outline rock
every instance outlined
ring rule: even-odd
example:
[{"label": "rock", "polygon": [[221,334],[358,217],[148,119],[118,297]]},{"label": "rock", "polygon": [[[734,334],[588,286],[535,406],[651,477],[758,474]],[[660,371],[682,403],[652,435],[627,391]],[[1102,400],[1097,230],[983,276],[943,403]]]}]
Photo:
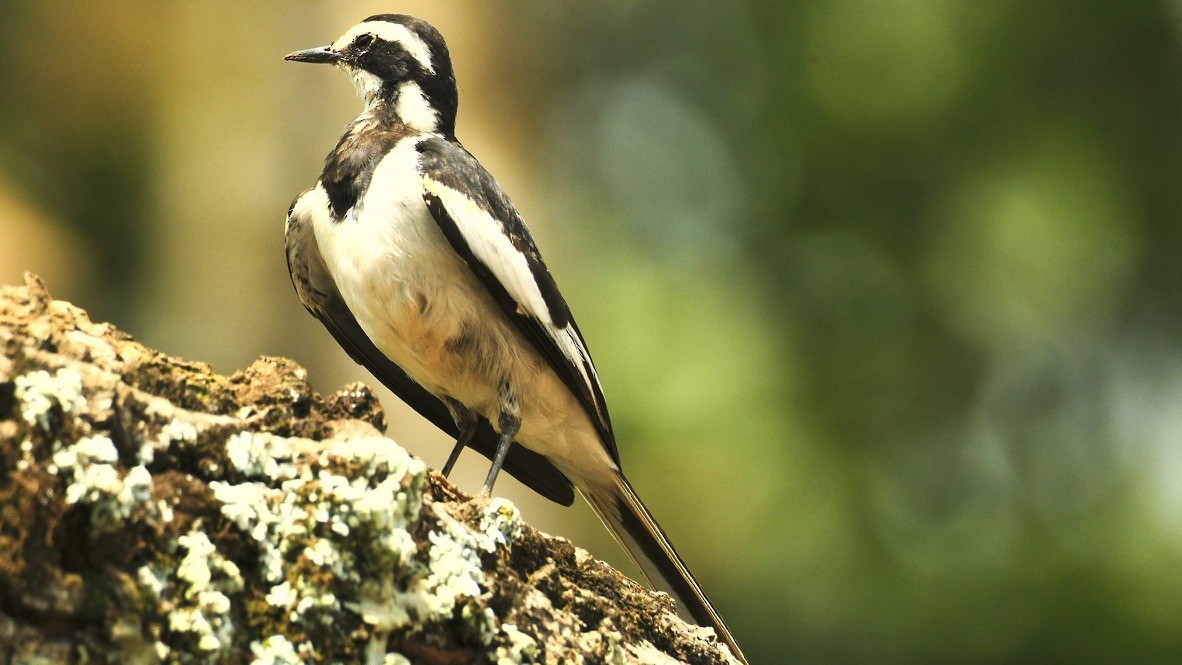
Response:
[{"label": "rock", "polygon": [[517,509],[504,499],[472,500],[384,435],[386,420],[379,402],[364,384],[352,384],[326,397],[311,391],[305,370],[288,359],[266,357],[228,378],[201,363],[181,360],[147,348],[109,324],[92,323],[82,309],[51,298],[40,280],[30,274],[22,287],[0,287],[0,662],[257,663],[347,662],[396,663],[734,662],[708,631],[680,621],[668,596],[649,592],[564,539],[549,537],[524,524]]}]

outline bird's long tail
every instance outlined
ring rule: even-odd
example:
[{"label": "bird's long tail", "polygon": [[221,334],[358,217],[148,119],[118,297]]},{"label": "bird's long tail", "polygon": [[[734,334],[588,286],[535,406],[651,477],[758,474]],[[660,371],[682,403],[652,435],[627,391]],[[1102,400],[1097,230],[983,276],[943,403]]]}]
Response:
[{"label": "bird's long tail", "polygon": [[671,594],[685,612],[701,625],[711,627],[741,663],[748,663],[733,636],[693,575],[678,554],[656,521],[622,473],[615,471],[609,480],[586,487],[580,487],[580,491],[600,518],[654,587]]}]

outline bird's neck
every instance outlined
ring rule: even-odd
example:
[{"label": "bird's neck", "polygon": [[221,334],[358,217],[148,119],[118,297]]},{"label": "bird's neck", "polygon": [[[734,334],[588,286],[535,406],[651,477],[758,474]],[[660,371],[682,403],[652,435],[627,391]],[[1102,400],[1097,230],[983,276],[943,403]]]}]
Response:
[{"label": "bird's neck", "polygon": [[451,137],[454,133],[454,115],[445,113],[435,106],[417,82],[411,81],[403,81],[395,84],[385,84],[377,88],[357,86],[366,102],[366,115],[381,123],[400,124],[418,132],[442,134]]}]

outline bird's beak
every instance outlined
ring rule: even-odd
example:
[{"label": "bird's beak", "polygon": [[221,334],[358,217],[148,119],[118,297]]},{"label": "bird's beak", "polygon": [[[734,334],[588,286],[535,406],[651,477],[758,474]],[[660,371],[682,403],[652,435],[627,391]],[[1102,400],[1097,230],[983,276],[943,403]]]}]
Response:
[{"label": "bird's beak", "polygon": [[332,45],[301,50],[290,53],[284,56],[284,60],[320,64],[329,64],[338,62],[341,58],[340,54],[332,49]]}]

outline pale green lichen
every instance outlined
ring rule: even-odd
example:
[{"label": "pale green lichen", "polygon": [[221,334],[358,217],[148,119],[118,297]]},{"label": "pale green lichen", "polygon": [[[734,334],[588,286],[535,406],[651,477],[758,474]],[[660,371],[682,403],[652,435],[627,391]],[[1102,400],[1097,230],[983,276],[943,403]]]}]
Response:
[{"label": "pale green lichen", "polygon": [[[259,544],[262,577],[273,584],[266,596],[267,603],[286,612],[290,621],[310,626],[330,622],[333,614],[342,609],[340,596],[356,599],[353,605],[364,604],[375,590],[393,586],[392,571],[415,554],[416,546],[406,529],[418,515],[426,466],[384,438],[364,439],[331,445],[313,464],[295,465],[292,441],[269,435],[237,435],[227,442],[227,453],[238,472],[265,477],[280,488],[257,482],[239,483],[211,482],[211,487],[225,515]],[[355,479],[340,474],[340,466],[350,467]],[[315,571],[315,575],[298,575],[298,571]]]},{"label": "pale green lichen", "polygon": [[[507,654],[528,658],[528,638],[511,631],[504,634],[494,614],[476,603],[484,589],[481,555],[512,543],[521,530],[520,514],[510,502],[496,499],[485,508],[477,530],[472,530],[437,506],[433,516],[440,526],[429,533],[427,547],[417,545],[409,530],[419,521],[427,467],[382,436],[330,443],[314,458],[298,459],[297,450],[313,448],[312,442],[269,435],[239,434],[226,441],[227,455],[236,471],[259,481],[209,483],[224,515],[257,544],[260,576],[269,585],[264,601],[287,622],[305,627],[305,635],[337,624],[340,611],[354,612],[371,628],[357,648],[367,654],[367,662],[383,663],[387,636],[396,631],[458,620],[460,633],[487,647],[496,641]],[[261,643],[254,651],[259,660],[270,654]]]},{"label": "pale green lichen", "polygon": [[183,664],[224,662],[234,652],[237,627],[233,620],[234,606],[241,603],[245,581],[237,565],[225,557],[203,529],[199,519],[190,531],[172,540],[161,541],[156,557],[137,568],[135,576],[144,603],[137,615],[137,621],[154,648],[155,662]]},{"label": "pale green lichen", "polygon": [[[59,466],[74,465],[69,463],[81,460],[109,464],[114,464],[118,462],[118,451],[111,439],[105,436],[100,435],[85,438],[77,442],[66,451],[62,451],[54,455],[54,462]],[[58,459],[66,459],[64,463]]]},{"label": "pale green lichen", "polygon": [[158,565],[146,564],[137,569],[136,576],[141,588],[149,593],[152,599],[159,599],[167,587],[171,573]]},{"label": "pale green lichen", "polygon": [[55,442],[52,462],[47,468],[51,473],[60,474],[67,480],[66,503],[91,506],[91,526],[95,533],[111,533],[125,523],[139,506],[155,507],[150,503],[153,481],[145,466],[137,466],[124,473],[117,468],[118,452],[113,442],[105,435],[94,435],[80,440],[72,445],[63,447]]},{"label": "pale green lichen", "polygon": [[57,370],[53,375],[43,370],[37,370],[15,378],[15,394],[22,419],[28,424],[46,432],[52,430],[51,415],[55,407],[60,407],[63,414],[70,415],[78,412],[86,405],[81,374],[74,369],[65,368]]},{"label": "pale green lichen", "polygon": [[485,545],[461,524],[453,520],[446,520],[442,531],[433,531],[428,536],[431,546],[428,552],[428,576],[425,581],[423,601],[430,612],[437,615],[450,615],[458,602],[464,599],[474,599],[480,596],[483,573],[479,554]]},{"label": "pale green lichen", "polygon": [[154,458],[157,448],[161,450],[169,450],[176,446],[181,447],[196,442],[199,437],[199,431],[193,423],[181,419],[175,418],[164,425],[159,434],[155,445],[145,445],[141,447],[138,455],[140,463],[149,464]]},{"label": "pale green lichen", "polygon": [[258,641],[252,643],[250,648],[254,657],[251,662],[254,665],[299,665],[305,662],[303,658],[298,652],[295,646],[283,635],[273,635],[260,642]]},{"label": "pale green lichen", "polygon": [[539,651],[537,643],[533,638],[517,629],[515,625],[506,623],[501,625],[501,630],[504,637],[505,643],[497,648],[493,656],[496,665],[518,665],[537,662]]},{"label": "pale green lichen", "polygon": [[623,640],[621,634],[615,631],[607,631],[604,636],[607,643],[605,661],[608,665],[625,665],[627,662],[627,653],[623,645]]},{"label": "pale green lichen", "polygon": [[[485,585],[481,556],[511,544],[521,531],[520,513],[510,502],[498,499],[486,505],[475,528],[468,528],[436,503],[430,516],[422,515],[426,466],[382,436],[326,444],[261,434],[238,434],[226,441],[227,454],[235,471],[250,479],[239,483],[215,481],[209,484],[223,514],[255,544],[258,565],[250,572],[265,591],[263,610],[270,606],[278,632],[286,622],[301,627],[298,645],[280,633],[250,645],[253,661],[260,664],[308,662],[324,658],[314,645],[318,631],[339,629],[342,613],[354,613],[368,629],[356,632],[356,649],[374,664],[406,662],[397,654],[385,654],[391,633],[450,623],[467,643],[482,645],[497,662],[530,662],[537,644],[511,626],[502,626],[489,608],[478,604]],[[160,544],[157,555],[137,568],[135,578],[144,598],[148,648],[164,662],[220,662],[237,646],[234,607],[246,602],[241,593],[247,583],[236,565],[223,556],[198,521],[188,533]],[[172,520],[172,509],[165,502],[151,500],[152,478],[142,464],[123,472],[118,447],[105,435],[92,435],[70,445],[54,442],[50,468],[67,480],[66,502],[89,505],[95,532],[108,532],[134,519]],[[426,516],[434,526],[421,546],[411,534]],[[186,440],[193,434],[177,426],[163,437]],[[297,453],[320,448],[318,455]]]},{"label": "pale green lichen", "polygon": [[228,439],[225,445],[228,458],[238,472],[250,477],[274,480],[293,477],[296,469],[292,464],[294,453],[286,439],[268,434],[260,434],[248,432],[241,432],[233,435]]},{"label": "pale green lichen", "polygon": [[236,565],[223,557],[205,534],[196,529],[178,538],[177,543],[187,551],[176,568],[175,577],[182,589],[177,607],[168,614],[168,625],[171,632],[191,635],[197,650],[208,654],[211,661],[231,647],[235,628],[230,615],[231,606],[230,595],[243,590],[243,579]]},{"label": "pale green lichen", "polygon": [[194,442],[198,439],[199,433],[195,425],[190,422],[178,419],[173,419],[163,427],[161,434],[166,445],[174,442],[185,443],[189,443]]},{"label": "pale green lichen", "polygon": [[520,534],[522,526],[522,520],[520,512],[510,501],[502,498],[494,498],[484,510],[480,523],[480,527],[487,539],[486,548],[489,552],[494,551],[496,547],[502,546],[512,543]]},{"label": "pale green lichen", "polygon": [[[531,663],[539,651],[535,641],[478,604],[485,585],[481,556],[512,544],[521,531],[521,515],[512,503],[498,498],[486,506],[473,530],[436,505],[432,514],[421,516],[427,467],[387,439],[379,436],[326,443],[254,433],[237,433],[224,446],[236,482],[210,482],[223,514],[256,544],[258,565],[251,572],[266,590],[265,601],[278,618],[302,626],[298,645],[280,633],[250,644],[253,662],[264,665],[308,662],[324,658],[313,641],[318,629],[336,630],[342,613],[355,613],[368,628],[357,632],[357,650],[376,665],[404,665],[410,662],[399,654],[385,653],[392,633],[451,623],[466,642],[483,646],[497,663]],[[143,650],[163,662],[221,662],[244,643],[232,617],[242,615],[246,582],[236,564],[224,557],[198,520],[187,534],[158,543],[156,553],[134,571],[142,604],[128,621],[144,630]],[[146,467],[159,449],[196,442],[201,434],[192,423],[174,419],[137,450],[122,450],[105,434],[51,442],[47,470],[64,478],[66,504],[86,505],[94,534],[109,534],[133,521],[172,522],[173,510],[165,500],[152,501],[153,481]],[[37,370],[15,378],[15,396],[20,419],[36,430],[56,437],[61,418],[81,413],[87,406],[81,374],[68,368],[52,372]],[[23,465],[33,464],[39,439],[32,435],[21,444]],[[411,534],[425,516],[433,526],[426,543],[419,545]],[[320,449],[318,456],[299,452]]]},{"label": "pale green lichen", "polygon": [[[71,443],[55,438],[50,449],[51,458],[45,469],[53,474],[60,475],[67,481],[65,496],[66,504],[89,505],[91,527],[95,533],[109,533],[118,529],[142,505],[150,501],[153,481],[150,474],[142,464],[122,472],[119,467],[119,451],[109,437],[99,433]],[[87,403],[81,374],[74,369],[62,368],[52,374],[42,369],[16,377],[14,393],[21,418],[29,425],[45,433],[52,433],[59,424],[54,422],[55,418],[76,415],[84,409]],[[17,463],[22,470],[34,462],[34,441],[30,438],[21,443],[22,459]]]}]

